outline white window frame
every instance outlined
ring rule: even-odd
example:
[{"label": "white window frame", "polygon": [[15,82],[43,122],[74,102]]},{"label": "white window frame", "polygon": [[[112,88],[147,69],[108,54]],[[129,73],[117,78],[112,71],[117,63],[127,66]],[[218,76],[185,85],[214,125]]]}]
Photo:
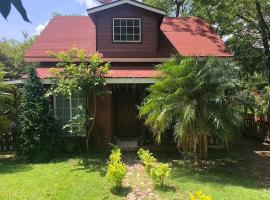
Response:
[{"label": "white window frame", "polygon": [[[113,31],[112,29],[113,33],[113,42],[116,43],[140,43],[142,40],[142,27],[141,18],[113,18]],[[133,41],[135,40],[128,40],[122,41],[121,38],[121,20],[138,20],[139,22],[139,40]],[[114,32],[115,28],[115,20],[120,20],[120,40],[115,40],[115,30]],[[133,28],[136,27],[138,26],[134,26],[133,24]],[[133,38],[134,36],[134,31],[133,33]],[[127,30],[126,31],[127,33]]]},{"label": "white window frame", "polygon": [[[74,97],[74,96],[70,94],[68,97],[62,97],[68,99],[69,103],[69,120],[70,120],[74,117],[73,114],[72,100]],[[54,114],[57,119],[60,116],[57,116],[57,95],[53,95],[54,110]],[[76,94],[76,99],[78,101],[77,103],[79,106],[80,102],[80,98],[77,98],[80,96],[77,96],[79,94]],[[86,99],[85,100],[85,105],[86,103]],[[87,96],[83,97],[84,98],[87,98],[85,97]],[[63,125],[65,125],[64,123]]]}]

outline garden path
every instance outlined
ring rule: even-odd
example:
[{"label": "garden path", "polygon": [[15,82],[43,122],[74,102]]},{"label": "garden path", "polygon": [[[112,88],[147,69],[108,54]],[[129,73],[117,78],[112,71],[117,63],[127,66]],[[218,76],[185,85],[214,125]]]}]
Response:
[{"label": "garden path", "polygon": [[124,181],[124,186],[127,187],[132,187],[132,190],[128,195],[126,199],[129,200],[160,200],[160,197],[154,189],[154,186],[149,176],[146,172],[145,167],[136,159],[136,155],[135,154],[130,152],[131,153],[125,153],[124,156],[124,160],[127,165],[127,173],[126,177]]}]

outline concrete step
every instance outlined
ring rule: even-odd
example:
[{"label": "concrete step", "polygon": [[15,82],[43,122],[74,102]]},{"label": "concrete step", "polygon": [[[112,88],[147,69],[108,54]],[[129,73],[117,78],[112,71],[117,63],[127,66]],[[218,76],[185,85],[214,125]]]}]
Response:
[{"label": "concrete step", "polygon": [[120,138],[122,139],[117,139],[116,142],[116,144],[120,149],[125,150],[134,150],[138,148],[138,139],[128,139],[122,138],[124,139]]}]

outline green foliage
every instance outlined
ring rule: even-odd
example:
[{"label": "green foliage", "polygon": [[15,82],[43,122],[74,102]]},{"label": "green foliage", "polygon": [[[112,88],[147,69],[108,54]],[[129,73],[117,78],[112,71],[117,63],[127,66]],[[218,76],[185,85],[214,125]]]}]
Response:
[{"label": "green foliage", "polygon": [[88,119],[88,115],[86,113],[84,106],[80,106],[79,105],[77,114],[68,122],[69,123],[62,128],[65,129],[71,134],[69,135],[78,136],[85,135],[85,133],[88,121],[92,120],[90,119]]},{"label": "green foliage", "polygon": [[30,68],[28,73],[28,77],[24,85],[22,92],[18,114],[19,115],[18,122],[19,125],[16,140],[16,146],[15,150],[17,159],[24,162],[30,162],[46,160],[52,156],[57,153],[55,148],[59,147],[58,141],[60,132],[57,130],[53,111],[48,100],[45,96],[45,91],[42,84],[37,76],[34,68]]},{"label": "green foliage", "polygon": [[179,16],[187,15],[191,12],[192,8],[192,0],[144,0],[143,2],[150,5],[166,11],[168,16],[178,17]]},{"label": "green foliage", "polygon": [[[77,116],[70,121],[69,125],[65,127],[69,129],[70,133],[77,135],[80,133],[76,132],[80,130],[84,127],[89,127],[86,136],[86,148],[89,153],[89,145],[90,135],[94,127],[95,118],[96,112],[96,90],[101,87],[105,85],[105,77],[108,71],[110,64],[108,63],[104,63],[100,56],[96,54],[89,56],[84,49],[73,48],[65,52],[57,53],[49,52],[51,56],[60,60],[57,64],[57,68],[52,68],[51,72],[54,76],[53,81],[52,79],[53,85],[47,93],[47,97],[54,94],[68,96],[75,92],[81,91],[87,95],[87,99],[86,112],[82,111],[77,114]],[[93,101],[89,102],[90,97],[93,97]],[[90,106],[94,108],[89,110]]]},{"label": "green foliage", "polygon": [[168,164],[161,163],[159,164],[155,164],[152,168],[151,166],[150,172],[150,176],[154,182],[155,185],[159,187],[162,187],[164,185],[164,181],[166,177],[169,177],[171,173],[171,169]]},{"label": "green foliage", "polygon": [[8,85],[4,83],[4,79],[6,72],[0,67],[0,134],[5,134],[10,133],[12,128],[12,124],[15,120],[16,116],[16,101],[14,96],[15,96],[16,91],[16,87],[12,86],[13,85]]},{"label": "green foliage", "polygon": [[211,58],[201,61],[191,58],[186,58],[174,57],[157,68],[164,76],[159,79],[156,83],[150,87],[150,94],[145,100],[140,109],[140,117],[144,117],[146,125],[150,127],[153,132],[157,142],[160,143],[162,134],[164,134],[173,127],[175,137],[179,147],[184,147],[184,143],[188,140],[194,142],[194,146],[193,150],[196,154],[196,146],[198,143],[198,136],[203,135],[215,135],[226,143],[232,141],[239,132],[239,127],[242,123],[242,116],[240,115],[238,106],[239,104],[236,91],[237,79],[237,69],[231,61]]},{"label": "green foliage", "polygon": [[243,76],[248,79],[254,72],[262,72],[266,76],[265,69],[269,68],[269,61],[267,62],[270,58],[269,44],[267,46],[267,40],[269,43],[270,37],[269,27],[270,23],[269,19],[270,15],[270,6],[268,0],[256,0],[252,1],[248,0],[228,0],[224,1],[214,0],[194,0],[193,8],[196,16],[198,16],[208,21],[221,36],[228,37],[227,46],[235,55],[237,62],[241,65]]},{"label": "green foliage", "polygon": [[138,155],[141,161],[142,161],[146,168],[149,173],[151,169],[154,165],[158,164],[157,163],[157,160],[156,159],[153,155],[149,150],[145,150],[141,148],[138,152]]},{"label": "green foliage", "polygon": [[205,194],[200,191],[196,192],[194,193],[196,194],[190,193],[190,200],[212,200],[212,197],[210,196],[205,195]]},{"label": "green foliage", "polygon": [[25,66],[28,65],[25,61],[24,58],[26,51],[31,45],[35,39],[36,38],[28,38],[22,43],[18,42],[15,40],[6,40],[0,41],[0,65],[6,73],[5,74],[4,79],[7,80],[17,79],[21,77],[25,72]]},{"label": "green foliage", "polygon": [[114,189],[118,189],[122,187],[122,184],[126,174],[126,167],[121,158],[121,152],[119,148],[114,147],[109,157],[108,170],[107,168],[106,178],[107,180],[110,184],[113,190]]}]

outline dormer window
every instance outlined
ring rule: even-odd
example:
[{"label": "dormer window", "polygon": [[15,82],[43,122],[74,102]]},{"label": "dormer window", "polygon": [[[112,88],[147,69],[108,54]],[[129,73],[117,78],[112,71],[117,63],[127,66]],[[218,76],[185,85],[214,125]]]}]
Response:
[{"label": "dormer window", "polygon": [[114,18],[113,21],[113,42],[141,42],[141,19],[139,18]]}]

